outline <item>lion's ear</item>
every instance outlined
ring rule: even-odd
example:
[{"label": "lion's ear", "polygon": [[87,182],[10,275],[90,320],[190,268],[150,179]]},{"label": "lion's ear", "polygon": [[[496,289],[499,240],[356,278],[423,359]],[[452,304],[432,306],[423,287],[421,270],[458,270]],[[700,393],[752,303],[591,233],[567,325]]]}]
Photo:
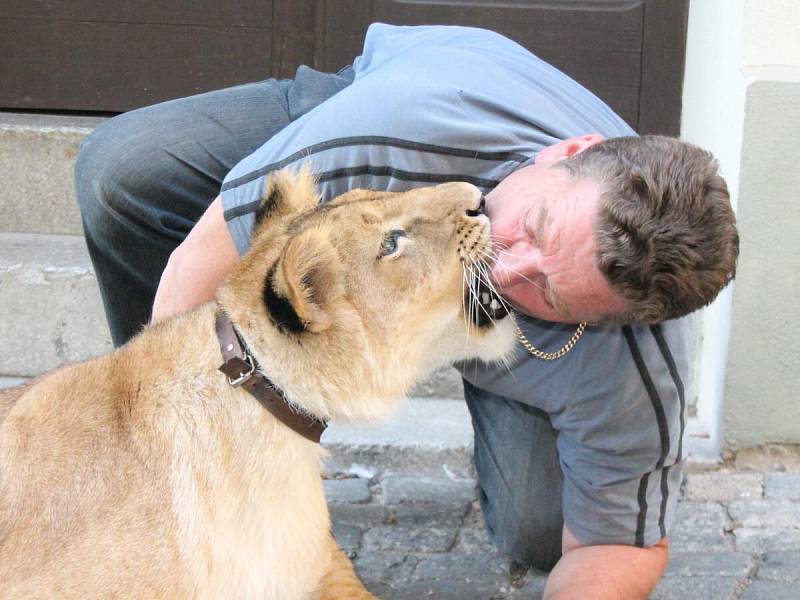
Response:
[{"label": "lion's ear", "polygon": [[261,224],[264,220],[277,215],[284,216],[295,213],[299,213],[313,208],[319,204],[320,198],[313,175],[307,166],[303,166],[300,170],[295,171],[288,169],[273,172],[269,177],[267,182],[264,196],[255,214],[257,224]]},{"label": "lion's ear", "polygon": [[344,295],[344,288],[341,282],[340,267],[337,253],[330,243],[325,233],[318,229],[308,229],[291,239],[278,263],[269,274],[265,287],[264,298],[269,316],[282,329],[297,333],[304,331],[321,332],[328,328],[333,321],[332,313],[336,303]]}]

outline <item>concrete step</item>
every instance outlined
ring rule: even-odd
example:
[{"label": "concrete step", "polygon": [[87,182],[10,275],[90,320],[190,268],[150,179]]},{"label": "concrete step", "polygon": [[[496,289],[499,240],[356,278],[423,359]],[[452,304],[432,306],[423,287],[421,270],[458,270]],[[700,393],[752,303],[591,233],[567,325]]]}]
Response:
[{"label": "concrete step", "polygon": [[0,190],[0,232],[50,233],[81,235],[81,225],[73,186],[73,167],[81,140],[105,119],[94,117],[76,117],[35,114],[0,113],[0,171],[5,178]]},{"label": "concrete step", "polygon": [[0,233],[0,352],[0,375],[22,377],[34,376],[63,364],[87,359],[109,351],[112,347],[94,274],[83,239],[76,236],[10,233]]},{"label": "concrete step", "polygon": [[[384,422],[375,424],[346,424],[332,423],[323,435],[322,443],[330,453],[325,470],[328,475],[350,474],[371,479],[378,474],[393,473],[411,473],[428,476],[467,479],[475,477],[472,461],[473,433],[469,414],[463,399],[412,398],[401,404],[398,410]],[[0,389],[24,383],[24,378],[0,377]]]},{"label": "concrete step", "polygon": [[474,478],[472,459],[473,435],[470,417],[464,400],[425,398],[412,398],[400,406],[398,411],[385,423],[375,424],[332,424],[323,435],[322,442],[332,452],[327,467],[330,472],[345,472],[361,476],[371,477],[376,472],[411,472],[433,476],[445,476],[453,478]]},{"label": "concrete step", "polygon": [[[82,237],[75,236],[9,233],[0,233],[0,316],[0,376],[31,377],[66,363],[84,360],[108,351],[112,348],[93,269]],[[413,391],[414,396],[456,398],[462,395],[460,378],[453,369],[447,368],[437,372]]]}]

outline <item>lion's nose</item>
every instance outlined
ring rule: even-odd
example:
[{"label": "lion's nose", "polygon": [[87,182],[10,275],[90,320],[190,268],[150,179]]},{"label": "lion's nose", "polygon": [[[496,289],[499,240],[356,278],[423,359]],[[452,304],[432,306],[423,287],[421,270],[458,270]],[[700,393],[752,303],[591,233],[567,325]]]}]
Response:
[{"label": "lion's nose", "polygon": [[466,210],[466,215],[472,217],[476,217],[485,213],[485,196],[482,195],[481,197],[479,206],[475,209],[470,209]]}]

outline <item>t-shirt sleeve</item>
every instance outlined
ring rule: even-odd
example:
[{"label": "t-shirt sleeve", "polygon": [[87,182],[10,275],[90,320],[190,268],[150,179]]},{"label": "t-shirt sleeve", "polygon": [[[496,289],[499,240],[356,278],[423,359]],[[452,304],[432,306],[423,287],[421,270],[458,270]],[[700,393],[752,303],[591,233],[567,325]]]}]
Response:
[{"label": "t-shirt sleeve", "polygon": [[558,447],[563,475],[563,513],[566,526],[582,543],[652,546],[667,535],[677,506],[685,457],[682,442],[685,426],[685,390],[689,374],[689,319],[682,319],[651,327],[642,325],[624,327],[621,335],[624,351],[619,360],[609,362],[599,347],[594,355],[583,355],[584,373],[588,373],[577,392],[578,398],[552,419],[559,430]]}]

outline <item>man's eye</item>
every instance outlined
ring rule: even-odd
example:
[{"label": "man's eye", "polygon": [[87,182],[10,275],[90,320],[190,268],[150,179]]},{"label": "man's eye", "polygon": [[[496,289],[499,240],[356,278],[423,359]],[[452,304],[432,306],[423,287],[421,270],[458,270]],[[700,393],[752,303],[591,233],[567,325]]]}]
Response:
[{"label": "man's eye", "polygon": [[398,250],[398,239],[406,235],[405,231],[400,229],[391,230],[385,237],[381,244],[379,256],[381,257],[393,254]]}]

